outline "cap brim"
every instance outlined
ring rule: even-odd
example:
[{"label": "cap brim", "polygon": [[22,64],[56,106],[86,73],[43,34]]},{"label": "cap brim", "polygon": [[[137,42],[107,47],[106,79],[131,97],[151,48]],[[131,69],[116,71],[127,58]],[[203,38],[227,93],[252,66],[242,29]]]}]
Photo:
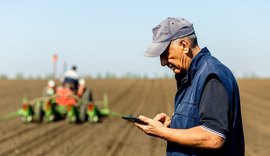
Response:
[{"label": "cap brim", "polygon": [[157,57],[161,55],[166,49],[168,46],[170,42],[171,41],[166,41],[168,42],[156,43],[152,43],[147,49],[144,54],[144,56],[149,57]]}]

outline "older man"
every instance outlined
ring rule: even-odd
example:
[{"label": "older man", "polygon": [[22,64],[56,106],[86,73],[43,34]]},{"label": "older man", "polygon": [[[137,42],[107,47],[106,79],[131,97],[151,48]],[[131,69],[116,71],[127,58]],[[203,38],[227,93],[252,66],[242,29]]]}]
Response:
[{"label": "older man", "polygon": [[174,114],[172,117],[164,113],[157,114],[155,118],[151,119],[145,116],[139,116],[139,119],[147,124],[136,124],[139,128],[147,134],[167,140],[167,156],[194,156],[209,155],[218,156],[222,155],[229,156],[244,156],[244,139],[241,116],[239,92],[237,83],[233,75],[229,69],[214,57],[212,56],[207,48],[200,48],[197,42],[197,38],[192,23],[182,18],[171,18],[169,17],[153,29],[153,41],[151,45],[145,52],[145,56],[152,57],[160,57],[162,66],[168,66],[175,74],[178,89],[175,97]]}]

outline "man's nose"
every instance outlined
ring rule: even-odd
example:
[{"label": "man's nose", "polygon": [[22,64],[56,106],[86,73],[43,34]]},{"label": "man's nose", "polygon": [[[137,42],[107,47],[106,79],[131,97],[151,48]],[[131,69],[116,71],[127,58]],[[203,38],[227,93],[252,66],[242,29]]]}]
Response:
[{"label": "man's nose", "polygon": [[161,56],[160,57],[160,61],[162,66],[166,66],[168,62],[167,59]]}]

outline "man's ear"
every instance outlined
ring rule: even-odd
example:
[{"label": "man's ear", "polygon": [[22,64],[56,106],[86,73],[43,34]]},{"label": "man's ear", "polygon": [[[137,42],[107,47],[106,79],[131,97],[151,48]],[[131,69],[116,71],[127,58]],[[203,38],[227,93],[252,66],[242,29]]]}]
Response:
[{"label": "man's ear", "polygon": [[183,51],[185,54],[188,54],[189,50],[189,43],[184,40],[181,40],[180,43],[182,45]]}]

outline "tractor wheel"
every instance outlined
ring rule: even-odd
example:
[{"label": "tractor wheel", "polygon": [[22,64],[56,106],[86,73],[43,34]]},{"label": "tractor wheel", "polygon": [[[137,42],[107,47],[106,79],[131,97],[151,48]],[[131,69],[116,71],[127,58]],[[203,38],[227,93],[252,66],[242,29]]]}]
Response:
[{"label": "tractor wheel", "polygon": [[36,103],[34,106],[34,120],[39,123],[42,121],[43,117],[42,107],[41,103]]},{"label": "tractor wheel", "polygon": [[82,104],[79,109],[79,118],[80,122],[82,122],[86,121],[86,105],[84,104]]},{"label": "tractor wheel", "polygon": [[93,102],[93,98],[92,91],[90,89],[86,88],[81,98],[83,102],[83,104],[88,104],[89,102]]}]

